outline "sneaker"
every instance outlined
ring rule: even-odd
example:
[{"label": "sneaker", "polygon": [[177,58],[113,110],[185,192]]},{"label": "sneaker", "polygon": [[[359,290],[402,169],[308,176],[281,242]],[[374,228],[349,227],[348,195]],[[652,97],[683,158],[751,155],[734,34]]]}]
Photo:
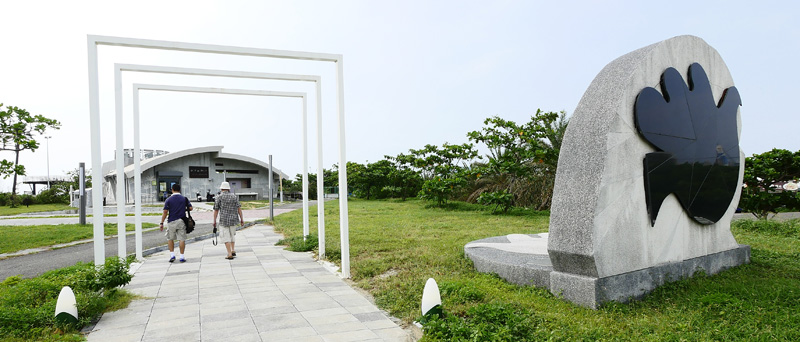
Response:
[{"label": "sneaker", "polygon": [[174,262],[176,259],[175,255],[174,257],[173,255],[169,260],[170,263]]},{"label": "sneaker", "polygon": [[181,258],[180,261],[181,263],[186,262],[186,259],[185,258]]}]

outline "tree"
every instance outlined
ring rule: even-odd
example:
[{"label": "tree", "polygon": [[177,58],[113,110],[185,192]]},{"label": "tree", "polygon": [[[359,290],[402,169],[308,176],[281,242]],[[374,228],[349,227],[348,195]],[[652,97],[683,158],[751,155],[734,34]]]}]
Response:
[{"label": "tree", "polygon": [[[317,185],[317,175],[314,173],[308,173],[308,200],[317,200],[317,193],[316,189]],[[303,182],[303,174],[299,173],[300,174],[296,174],[296,179],[292,182],[290,181],[288,188],[290,192],[294,192],[302,194],[303,190],[302,186]],[[286,183],[285,185],[284,189],[287,189]],[[286,180],[283,181],[286,182]]]},{"label": "tree", "polygon": [[377,162],[364,165],[352,162],[348,162],[348,182],[350,187],[358,197],[363,197],[367,200],[385,198],[391,194],[383,189],[391,182],[390,176],[394,170],[394,165],[388,160],[383,159]]},{"label": "tree", "polygon": [[418,171],[423,181],[421,189],[417,195],[421,198],[436,202],[438,206],[444,206],[456,191],[466,183],[466,178],[470,172],[471,161],[478,155],[472,144],[467,143],[459,145],[444,143],[441,148],[435,145],[427,145],[423,148],[418,150],[411,149],[409,155],[401,154],[393,159],[404,166]]},{"label": "tree", "polygon": [[[53,195],[61,199],[62,202],[68,202],[70,197],[69,193],[70,187],[74,190],[80,190],[80,170],[81,169],[77,168],[66,172],[70,180],[69,182],[58,182],[53,184],[52,187],[54,194]],[[84,177],[86,189],[91,188],[92,184],[91,169],[85,169],[85,173]]]},{"label": "tree", "polygon": [[[19,156],[21,151],[28,150],[33,152],[39,148],[39,144],[34,138],[35,134],[42,135],[49,129],[60,129],[60,122],[56,120],[47,118],[41,115],[32,115],[24,109],[13,106],[7,106],[6,110],[0,110],[0,139],[2,140],[2,146],[0,146],[0,150],[14,152],[15,157],[13,162],[3,159],[0,163],[0,173],[5,179],[13,175],[12,198],[16,195],[17,175],[25,175],[25,169],[23,165],[19,164]],[[0,109],[2,108],[4,104],[0,103]]]},{"label": "tree", "polygon": [[[502,208],[506,210],[512,205],[528,206],[541,210],[549,208],[560,148],[568,122],[565,112],[544,112],[538,109],[529,122],[521,125],[495,116],[484,120],[484,128],[466,134],[471,141],[485,144],[489,151],[485,158],[485,162],[477,163],[474,168],[475,188],[466,200],[495,204],[502,200]],[[490,196],[481,200],[481,196]]]},{"label": "tree", "polygon": [[787,191],[772,186],[778,182],[797,181],[800,177],[800,151],[792,152],[782,149],[775,149],[761,154],[755,154],[751,157],[746,158],[743,181],[745,185],[740,200],[739,205],[744,211],[752,213],[756,218],[766,219],[770,212],[775,213],[778,208],[800,209],[800,193],[796,191]]},{"label": "tree", "polygon": [[384,190],[392,197],[400,197],[404,202],[410,195],[418,193],[421,189],[422,181],[420,174],[410,167],[411,163],[407,161],[410,158],[414,158],[409,156],[401,157],[403,155],[395,157],[389,156],[385,156],[386,160],[392,163],[392,169],[389,175],[389,180],[388,184],[384,186]]}]

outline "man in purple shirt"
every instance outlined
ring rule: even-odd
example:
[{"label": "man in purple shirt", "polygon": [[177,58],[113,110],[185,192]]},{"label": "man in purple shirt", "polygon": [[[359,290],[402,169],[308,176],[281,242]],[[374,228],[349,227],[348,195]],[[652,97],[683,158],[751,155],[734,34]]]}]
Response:
[{"label": "man in purple shirt", "polygon": [[179,240],[180,256],[180,262],[185,262],[186,260],[184,255],[186,235],[185,224],[182,218],[186,217],[185,212],[193,209],[189,200],[180,194],[181,186],[176,183],[172,185],[173,194],[165,201],[160,227],[160,231],[164,231],[164,222],[168,217],[167,224],[167,231],[166,236],[168,240],[168,247],[170,251],[170,257],[169,262],[174,262],[176,258],[174,251],[174,240]]}]

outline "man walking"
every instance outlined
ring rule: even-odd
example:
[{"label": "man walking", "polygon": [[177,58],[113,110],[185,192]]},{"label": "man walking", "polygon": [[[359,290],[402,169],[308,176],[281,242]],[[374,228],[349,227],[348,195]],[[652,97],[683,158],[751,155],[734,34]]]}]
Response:
[{"label": "man walking", "polygon": [[225,244],[228,254],[226,259],[231,260],[236,256],[235,247],[235,241],[236,225],[238,222],[240,226],[244,226],[243,215],[238,198],[235,194],[230,193],[230,184],[227,182],[222,182],[220,186],[221,194],[215,199],[213,219],[213,227],[217,228],[217,216],[221,211],[220,220],[220,233],[221,239]]},{"label": "man walking", "polygon": [[183,218],[186,218],[186,210],[191,211],[193,208],[189,200],[180,194],[181,186],[176,183],[172,185],[172,194],[165,202],[159,230],[164,231],[164,222],[167,218],[167,231],[166,235],[168,240],[168,246],[170,253],[169,263],[175,262],[176,257],[174,251],[174,241],[179,240],[180,253],[179,258],[181,263],[186,261],[184,253],[185,251],[186,227]]}]

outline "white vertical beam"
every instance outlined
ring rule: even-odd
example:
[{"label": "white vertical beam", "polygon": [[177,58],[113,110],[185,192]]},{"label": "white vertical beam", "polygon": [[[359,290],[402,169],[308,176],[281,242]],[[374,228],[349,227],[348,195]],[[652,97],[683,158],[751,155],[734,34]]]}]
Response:
[{"label": "white vertical beam", "polygon": [[321,80],[315,83],[316,96],[317,134],[317,170],[318,174],[317,185],[317,194],[318,199],[317,203],[318,223],[318,253],[319,259],[325,259],[325,232],[324,209],[324,192],[323,175],[324,171],[323,160],[322,127],[322,114],[321,91]]},{"label": "white vertical beam", "polygon": [[[309,232],[309,222],[308,183],[308,149],[307,126],[307,100],[306,96],[303,96],[303,115],[302,119],[303,161],[303,182],[302,186],[303,192],[303,236],[304,242]],[[319,178],[318,174],[317,178]]]},{"label": "white vertical beam", "polygon": [[[142,223],[142,219],[141,215],[142,209],[142,203],[141,199],[142,195],[141,180],[140,142],[139,104],[139,89],[133,89],[133,95],[134,145],[134,181],[135,193],[134,197],[135,203],[135,234],[136,258],[140,260],[143,259]],[[124,173],[122,177],[126,177]]]},{"label": "white vertical beam", "polygon": [[117,216],[117,223],[118,257],[125,258],[127,253],[126,248],[125,206],[126,200],[125,196],[126,178],[124,172],[124,155],[123,126],[122,103],[122,90],[121,71],[115,67],[115,109],[116,143],[116,188]]},{"label": "white vertical beam", "polygon": [[269,166],[268,173],[268,185],[269,185],[268,189],[269,203],[270,221],[274,220],[274,206],[273,195],[274,191],[273,190],[274,186],[273,177],[273,159],[271,153],[268,157]]},{"label": "white vertical beam", "polygon": [[93,183],[92,190],[94,253],[94,262],[96,266],[104,265],[105,256],[102,196],[102,188],[103,182],[100,137],[99,91],[97,51],[96,41],[89,36],[88,43],[88,69],[89,85],[90,107],[90,120],[92,163],[92,173]]},{"label": "white vertical beam", "polygon": [[336,61],[337,71],[337,95],[339,135],[339,195],[340,217],[341,260],[342,268],[342,276],[346,278],[350,278],[349,230],[348,211],[347,165],[345,139],[345,115],[344,111],[343,80],[343,58],[341,57]]}]

